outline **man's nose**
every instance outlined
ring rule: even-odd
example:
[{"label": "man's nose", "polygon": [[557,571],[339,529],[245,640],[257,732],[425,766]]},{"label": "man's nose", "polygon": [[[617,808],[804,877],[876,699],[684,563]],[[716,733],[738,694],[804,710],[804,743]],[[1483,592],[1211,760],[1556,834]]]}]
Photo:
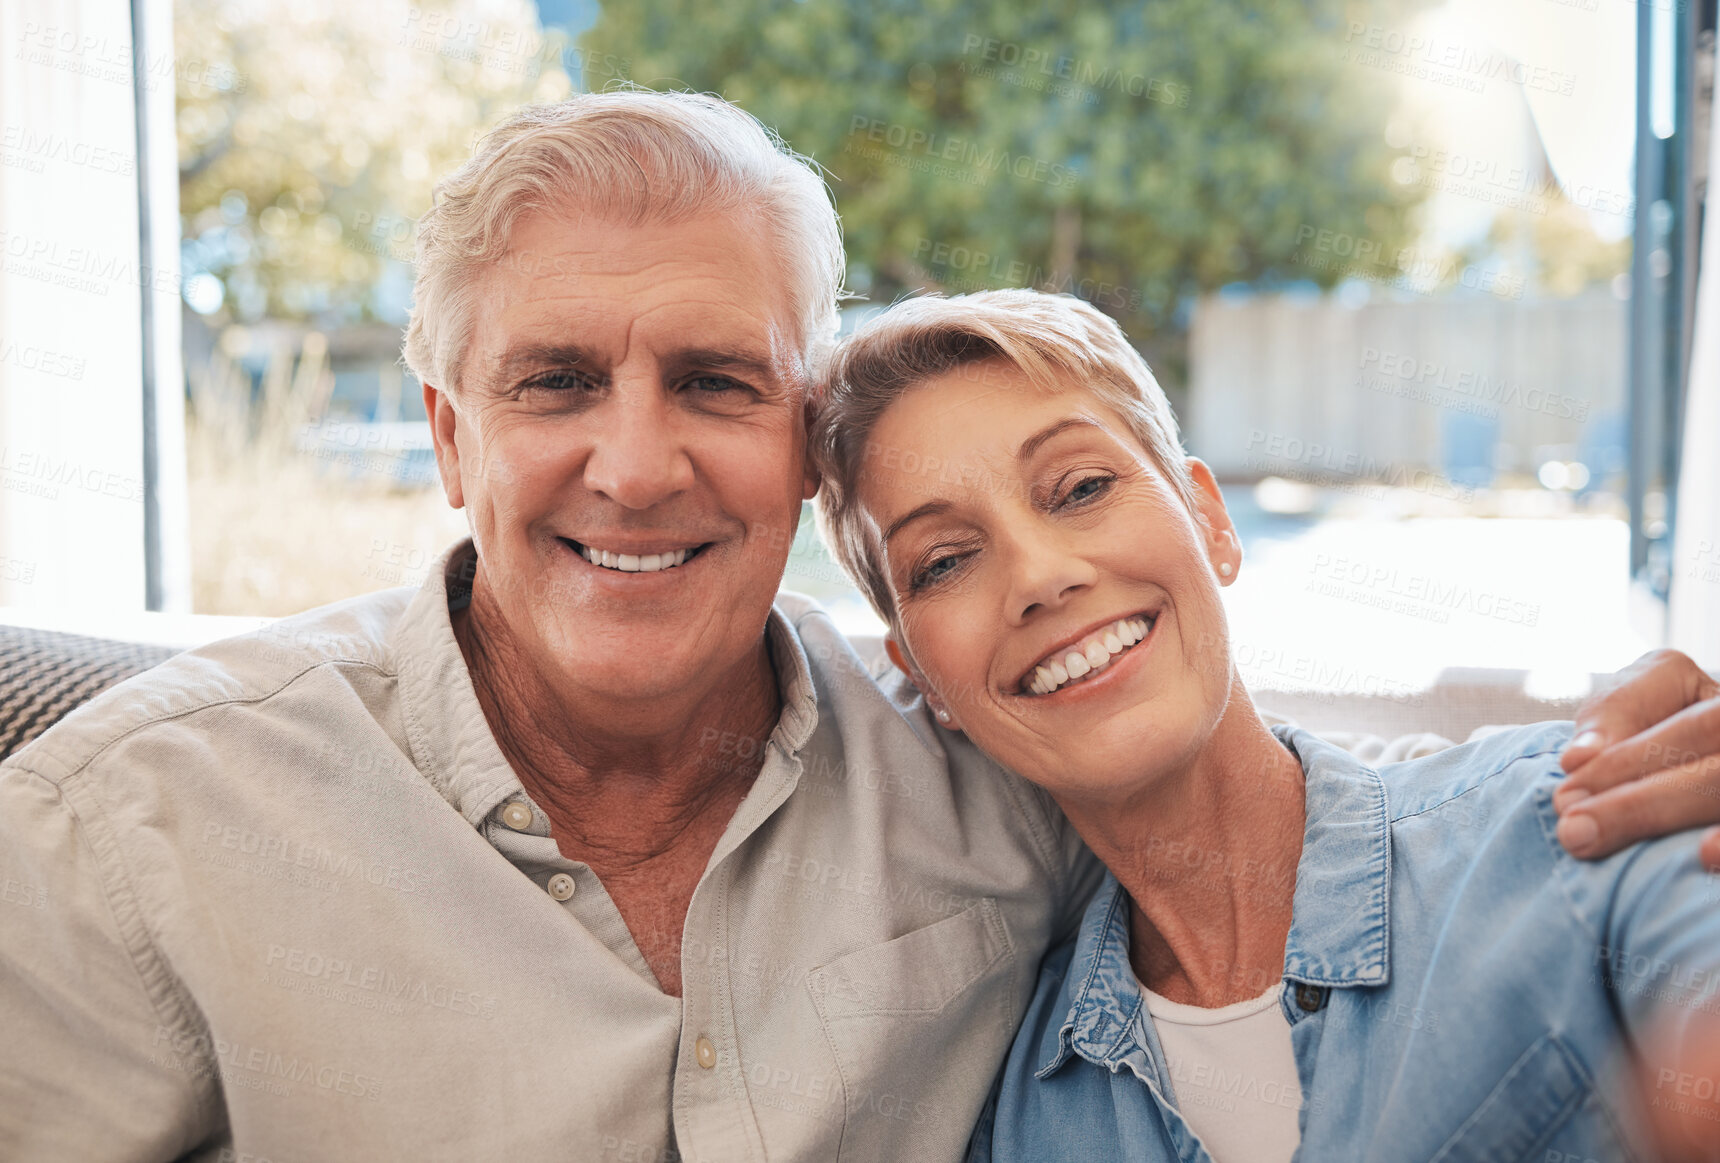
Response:
[{"label": "man's nose", "polygon": [[623,507],[635,510],[647,509],[691,487],[694,471],[679,416],[658,386],[629,385],[616,392],[607,403],[584,473],[585,487]]},{"label": "man's nose", "polygon": [[1038,613],[1059,608],[1097,580],[1096,569],[1059,536],[1027,534],[1013,538],[1007,550],[1010,584],[1004,613],[1011,625],[1021,625]]}]

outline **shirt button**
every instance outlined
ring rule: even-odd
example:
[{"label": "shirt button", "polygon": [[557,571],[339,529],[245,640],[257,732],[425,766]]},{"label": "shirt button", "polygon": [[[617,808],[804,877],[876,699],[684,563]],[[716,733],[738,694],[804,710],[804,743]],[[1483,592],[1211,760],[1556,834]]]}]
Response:
[{"label": "shirt button", "polygon": [[534,816],[531,808],[525,804],[517,801],[508,804],[501,813],[501,818],[504,824],[515,831],[524,831],[532,825]]},{"label": "shirt button", "polygon": [[695,1054],[699,1067],[706,1069],[712,1069],[716,1063],[716,1051],[714,1045],[707,1036],[700,1035],[695,1042]]},{"label": "shirt button", "polygon": [[547,886],[549,894],[557,901],[566,901],[574,895],[576,888],[576,883],[573,877],[565,873],[558,873],[550,878]]},{"label": "shirt button", "polygon": [[1309,1013],[1314,1013],[1321,1009],[1325,1003],[1329,992],[1325,988],[1306,984],[1297,984],[1295,995],[1297,1004],[1302,1011]]}]

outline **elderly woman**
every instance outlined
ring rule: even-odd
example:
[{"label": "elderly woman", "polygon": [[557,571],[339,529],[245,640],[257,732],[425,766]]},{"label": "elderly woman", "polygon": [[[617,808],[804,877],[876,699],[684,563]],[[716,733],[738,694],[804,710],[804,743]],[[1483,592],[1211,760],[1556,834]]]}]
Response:
[{"label": "elderly woman", "polygon": [[1051,953],[971,1152],[977,1160],[1132,1159],[1261,1163],[1303,1160],[1616,1159],[1636,1149],[1641,1104],[1617,1079],[1645,1047],[1676,1058],[1694,1045],[1696,1022],[1720,1008],[1720,921],[1692,832],[1637,845],[1599,864],[1576,861],[1557,843],[1554,801],[1569,724],[1529,726],[1378,771],[1300,729],[1266,725],[1231,664],[1221,592],[1242,567],[1239,540],[1209,469],[1181,452],[1165,397],[1113,321],[1071,298],[1008,291],[900,304],[850,341],[837,360],[817,439],[826,479],[820,512],[834,547],[892,629],[891,651],[942,723],[1047,791],[1110,871],[1074,940]]}]

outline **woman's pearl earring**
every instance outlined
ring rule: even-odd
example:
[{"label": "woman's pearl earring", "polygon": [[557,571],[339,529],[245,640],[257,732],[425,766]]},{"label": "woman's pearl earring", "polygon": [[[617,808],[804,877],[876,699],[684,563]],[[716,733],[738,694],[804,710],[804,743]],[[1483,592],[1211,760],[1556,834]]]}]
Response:
[{"label": "woman's pearl earring", "polygon": [[1228,577],[1232,574],[1232,566],[1227,562],[1221,562],[1218,566],[1218,571],[1221,576]]},{"label": "woman's pearl earring", "polygon": [[939,709],[936,713],[939,721],[947,724],[950,720],[950,713],[944,709]]}]

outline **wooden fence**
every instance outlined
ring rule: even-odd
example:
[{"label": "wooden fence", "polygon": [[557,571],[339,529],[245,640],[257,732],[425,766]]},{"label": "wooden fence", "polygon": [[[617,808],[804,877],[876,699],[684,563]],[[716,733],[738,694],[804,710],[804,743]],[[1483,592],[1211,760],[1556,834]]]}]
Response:
[{"label": "wooden fence", "polygon": [[1330,296],[1209,297],[1198,304],[1191,324],[1187,445],[1225,479],[1247,479],[1276,475],[1312,481],[1354,479],[1385,480],[1426,472],[1477,487],[1535,471],[1549,460],[1581,463],[1571,478],[1600,484],[1624,470],[1627,303],[1602,289],[1567,299],[1430,298],[1349,306]]}]

